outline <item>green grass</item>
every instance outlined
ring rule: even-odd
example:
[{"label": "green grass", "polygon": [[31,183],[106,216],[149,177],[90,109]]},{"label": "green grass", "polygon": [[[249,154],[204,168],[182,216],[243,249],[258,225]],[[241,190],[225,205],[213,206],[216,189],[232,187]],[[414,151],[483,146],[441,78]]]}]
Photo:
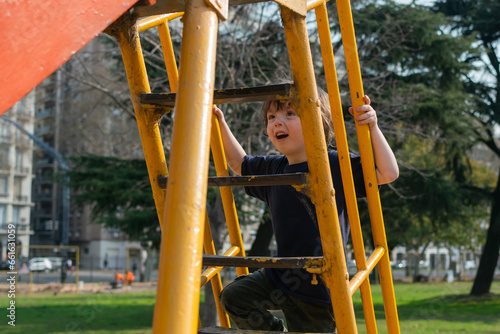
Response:
[{"label": "green grass", "polygon": [[[2,312],[2,321],[0,325],[0,333],[21,333],[25,334],[50,333],[151,333],[152,317],[155,299],[155,292],[143,292],[139,293],[110,293],[75,295],[70,294],[64,295],[43,295],[32,297],[16,296],[16,327],[7,326],[5,311]],[[2,297],[0,301],[1,309],[6,310],[3,306],[8,304],[7,298]]]},{"label": "green grass", "polygon": [[[491,292],[497,295],[487,296],[489,297],[475,298],[468,296],[471,288],[471,283],[432,283],[410,284],[395,284],[395,291],[400,322],[401,333],[417,334],[422,333],[479,333],[483,334],[492,333],[500,333],[500,283],[496,282],[492,286]],[[378,333],[382,334],[387,332],[380,286],[372,286],[372,292],[377,323]],[[360,295],[357,291],[354,300],[359,333],[367,333],[363,315]]]},{"label": "green grass", "polygon": [[[4,310],[1,315],[0,333],[26,333],[30,334],[45,333],[150,333],[155,299],[155,292],[129,292],[127,293],[109,293],[82,295],[36,295],[32,298],[25,296],[16,296],[16,327],[7,326],[6,309],[9,300],[6,295],[0,296],[0,309]],[[472,283],[406,284],[399,284],[395,286],[400,322],[401,332],[414,334],[423,333],[500,333],[500,282],[492,285],[493,296],[477,299],[467,296]],[[380,286],[373,285],[372,290],[379,333],[387,333],[381,295]],[[355,294],[354,301],[358,323],[359,333],[366,333],[359,293]]]}]

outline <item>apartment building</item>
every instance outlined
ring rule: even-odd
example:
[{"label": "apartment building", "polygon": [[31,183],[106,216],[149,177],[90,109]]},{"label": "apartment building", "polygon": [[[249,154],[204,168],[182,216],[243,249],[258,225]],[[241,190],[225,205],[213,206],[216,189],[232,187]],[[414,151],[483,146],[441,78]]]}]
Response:
[{"label": "apartment building", "polygon": [[[109,55],[100,39],[96,39],[40,84],[36,89],[36,104],[34,134],[54,151],[59,158],[67,162],[71,156],[87,155],[116,156],[123,158],[142,156],[142,151],[136,123],[131,117],[118,110],[108,99],[107,93],[94,87],[101,84],[110,90],[116,88],[107,77],[112,76]],[[106,262],[109,267],[124,268],[129,250],[141,248],[139,243],[129,241],[127,235],[115,229],[109,229],[93,221],[89,207],[80,208],[71,203],[71,190],[69,203],[65,203],[60,162],[45,149],[35,146],[33,158],[33,201],[32,224],[34,232],[30,242],[34,245],[61,245],[67,240],[69,245],[80,247],[80,268],[102,268]],[[64,213],[65,205],[68,210],[66,223]]]},{"label": "apartment building", "polygon": [[30,236],[34,234],[30,226],[30,213],[32,205],[31,198],[32,162],[33,142],[24,131],[32,133],[34,128],[35,93],[31,92],[24,98],[18,102],[0,118],[0,253],[4,261],[7,251],[7,244],[8,238],[7,227],[10,223],[16,226],[15,241],[18,246],[22,245],[19,256],[27,257],[30,243]]}]

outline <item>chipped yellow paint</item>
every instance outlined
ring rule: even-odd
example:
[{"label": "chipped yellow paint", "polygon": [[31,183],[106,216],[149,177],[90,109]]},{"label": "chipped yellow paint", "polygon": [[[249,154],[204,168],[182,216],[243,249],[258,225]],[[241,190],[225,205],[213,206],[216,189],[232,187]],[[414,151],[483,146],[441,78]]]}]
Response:
[{"label": "chipped yellow paint", "polygon": [[157,179],[160,176],[165,176],[168,174],[166,164],[166,160],[164,152],[158,124],[158,115],[154,113],[155,108],[144,108],[140,102],[140,95],[143,93],[150,93],[150,88],[138,33],[137,29],[133,29],[129,30],[132,18],[125,15],[107,31],[117,39],[120,46],[126,71],[136,118],[142,143],[153,193],[153,195],[161,228],[163,229],[163,205],[165,197],[165,190],[160,188]]},{"label": "chipped yellow paint", "polygon": [[[396,304],[386,236],[378,187],[371,186],[377,183],[373,153],[368,125],[359,125],[356,121],[356,130],[358,138],[358,144],[360,152],[368,202],[368,209],[372,226],[372,232],[375,246],[383,248],[385,252],[378,264],[388,333],[391,334],[399,334],[400,332],[397,308]],[[353,109],[364,104],[364,94],[363,89],[352,16],[351,8],[349,0],[340,0],[336,2],[343,43]]]},{"label": "chipped yellow paint", "polygon": [[309,168],[310,198],[315,205],[323,248],[324,258],[331,266],[326,267],[327,271],[322,276],[334,300],[334,313],[339,333],[356,333],[357,331],[352,301],[348,288],[348,282],[338,275],[347,271],[335,200],[331,195],[331,190],[333,186],[327,153],[325,138],[314,134],[322,127],[320,108],[317,106],[318,96],[305,18],[281,6],[281,14],[287,43],[294,82],[294,88],[291,93],[291,103],[301,119],[303,137],[308,139],[305,143],[306,152]]},{"label": "chipped yellow paint", "polygon": [[153,323],[153,333],[196,333],[198,324],[200,273],[201,268],[208,170],[209,144],[212,114],[212,104],[215,66],[218,17],[214,10],[206,4],[204,0],[188,0],[184,16],[183,39],[181,49],[182,66],[179,75],[179,84],[175,106],[176,114],[172,138],[172,148],[170,158],[170,172],[165,203],[164,220],[165,227],[162,232],[162,238],[157,291]]}]

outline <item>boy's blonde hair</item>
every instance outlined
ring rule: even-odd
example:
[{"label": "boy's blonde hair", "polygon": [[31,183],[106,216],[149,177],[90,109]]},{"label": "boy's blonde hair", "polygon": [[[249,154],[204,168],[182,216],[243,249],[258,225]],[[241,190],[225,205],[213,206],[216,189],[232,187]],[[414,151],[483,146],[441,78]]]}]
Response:
[{"label": "boy's blonde hair", "polygon": [[[333,126],[331,115],[330,105],[328,95],[325,91],[318,87],[318,95],[321,105],[321,115],[322,121],[326,144],[327,146],[330,145],[334,135]],[[283,102],[279,100],[273,100],[264,102],[261,111],[262,120],[264,127],[263,133],[267,136],[267,132],[266,132],[268,121],[267,116],[268,110],[274,105],[277,111],[285,107],[288,103],[287,101]]]}]

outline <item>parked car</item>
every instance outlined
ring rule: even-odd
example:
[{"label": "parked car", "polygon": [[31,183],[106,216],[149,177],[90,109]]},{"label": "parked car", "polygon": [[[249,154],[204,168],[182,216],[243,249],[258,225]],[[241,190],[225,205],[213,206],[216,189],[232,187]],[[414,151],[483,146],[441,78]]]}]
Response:
[{"label": "parked car", "polygon": [[465,261],[464,265],[464,269],[467,270],[472,270],[476,269],[476,265],[474,260],[467,260],[469,261]]},{"label": "parked car", "polygon": [[396,263],[392,265],[392,268],[395,269],[403,269],[407,267],[407,262],[406,260],[402,260],[402,261]]},{"label": "parked car", "polygon": [[54,271],[60,269],[62,266],[62,258],[58,257],[48,257],[48,258],[51,263],[53,272]]},{"label": "parked car", "polygon": [[420,260],[419,263],[419,268],[424,269],[429,269],[430,267],[429,263],[428,261]]},{"label": "parked car", "polygon": [[[392,269],[405,269],[409,266],[408,265],[406,260],[402,260],[402,261],[394,263],[391,264]],[[419,268],[422,269],[429,269],[429,262],[422,260],[420,260],[419,263]],[[412,264],[412,269],[416,268],[415,267],[415,265],[413,262]]]},{"label": "parked car", "polygon": [[49,259],[45,258],[34,258],[29,261],[29,262],[28,266],[30,271],[48,271],[52,270],[52,264]]}]

